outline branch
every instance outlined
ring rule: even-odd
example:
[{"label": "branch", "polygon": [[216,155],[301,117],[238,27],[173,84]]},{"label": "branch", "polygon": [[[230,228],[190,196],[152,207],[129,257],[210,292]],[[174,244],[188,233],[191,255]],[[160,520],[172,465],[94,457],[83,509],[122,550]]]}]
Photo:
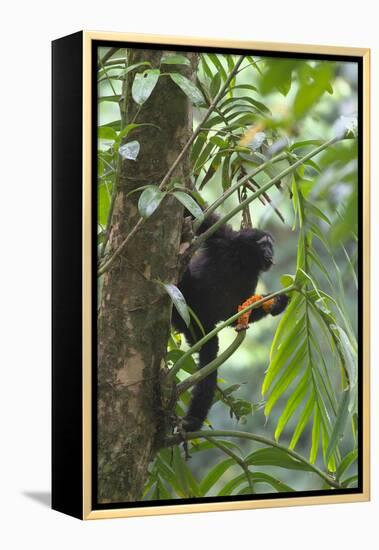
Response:
[{"label": "branch", "polygon": [[[180,153],[162,180],[158,188],[162,190],[180,163],[195,140],[201,131],[201,127],[208,119],[217,106],[217,104],[237,72],[239,67],[243,61],[245,56],[240,56],[224,84],[208,108],[202,121],[190,137]],[[146,219],[141,217],[134,227],[115,251],[111,257],[98,269],[98,277],[109,270],[112,265],[117,258],[123,251],[131,239],[139,229]]]},{"label": "branch", "polygon": [[200,221],[194,221],[194,230],[196,231],[199,227],[205,218],[206,218],[216,210],[223,202],[243,185],[247,183],[250,179],[254,177],[273,163],[283,160],[287,157],[287,153],[281,153],[276,156],[259,165],[252,173],[248,174],[239,180],[233,185],[226,190],[220,197],[205,210],[204,214],[204,218]]},{"label": "branch", "polygon": [[119,49],[122,49],[119,47],[113,47],[108,50],[103,57],[99,60],[102,65],[106,63]]},{"label": "branch", "polygon": [[[227,222],[251,202],[260,196],[266,191],[305,162],[325,149],[340,140],[340,137],[334,137],[309,153],[285,169],[255,192],[248,197],[198,237],[195,240],[191,246],[186,252],[186,256],[192,256],[193,253],[200,248],[203,243],[221,226]],[[205,218],[211,213],[229,196],[226,191],[205,213]],[[253,174],[250,175],[243,178],[236,184],[230,188],[234,190],[246,181],[251,178]]]},{"label": "branch", "polygon": [[[244,473],[247,479],[251,492],[255,494],[254,485],[250,476],[250,472],[248,466],[245,461],[230,449],[218,441],[216,440],[212,442],[216,447],[220,448],[223,452],[229,456],[240,466]],[[204,436],[205,439],[211,442],[211,438]]]},{"label": "branch", "polygon": [[306,459],[298,453],[278,443],[263,436],[245,432],[230,430],[203,430],[201,431],[191,432],[170,436],[165,439],[165,446],[170,446],[180,444],[183,440],[188,441],[194,439],[202,438],[209,439],[219,437],[232,437],[251,440],[255,441],[264,445],[274,447],[284,452],[294,459],[307,466],[307,468],[324,480],[329,485],[337,489],[342,489],[343,486]]},{"label": "branch", "polygon": [[[276,207],[271,198],[267,193],[263,193],[264,198],[279,218],[284,224],[286,223],[284,217],[277,207]],[[251,191],[255,192],[257,188],[260,189],[260,186],[256,181],[252,180],[254,181],[249,181],[245,184]]]},{"label": "branch", "polygon": [[224,352],[219,355],[212,361],[192,375],[188,377],[182,382],[178,384],[177,389],[177,396],[184,392],[191,387],[199,383],[202,379],[206,378],[209,374],[215,370],[229,358],[238,348],[242,343],[246,335],[246,331],[240,331],[237,335],[233,342]]},{"label": "branch", "polygon": [[[248,306],[239,312],[238,312],[226,320],[195,343],[175,364],[170,370],[167,376],[169,380],[173,378],[185,362],[187,358],[198,351],[202,346],[226,327],[230,325],[240,317],[240,316],[249,311],[260,307],[265,302],[280,295],[296,290],[296,285],[291,285],[264,297],[260,300]],[[206,366],[183,382],[183,384],[192,377],[199,375],[198,381],[206,376],[201,376],[202,372],[215,362],[218,358],[218,357]],[[237,345],[235,344],[240,341],[236,338],[232,345]],[[213,366],[208,373],[218,367]],[[224,353],[228,351],[227,349]]]}]

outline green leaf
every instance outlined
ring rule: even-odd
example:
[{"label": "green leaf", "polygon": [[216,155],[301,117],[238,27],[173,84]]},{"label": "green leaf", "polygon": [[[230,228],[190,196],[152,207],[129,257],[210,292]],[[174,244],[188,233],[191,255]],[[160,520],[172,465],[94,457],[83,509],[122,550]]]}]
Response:
[{"label": "green leaf", "polygon": [[121,157],[125,160],[131,160],[135,161],[137,159],[140,149],[140,144],[138,141],[134,140],[127,143],[119,147],[119,153]]},{"label": "green leaf", "polygon": [[295,470],[312,471],[312,468],[305,463],[299,461],[288,454],[284,450],[274,447],[270,448],[265,448],[257,450],[250,454],[245,458],[245,462],[249,465],[260,466],[264,465],[267,466],[275,466],[286,469]]},{"label": "green leaf", "polygon": [[271,92],[275,89],[279,90],[283,95],[287,95],[291,87],[292,81],[292,73],[300,61],[296,60],[279,58],[266,58],[266,69],[261,80],[260,87],[261,93],[265,95]]},{"label": "green leaf", "polygon": [[107,223],[108,215],[110,204],[110,199],[108,191],[105,184],[103,184],[98,187],[98,221],[104,228]]},{"label": "green leaf", "polygon": [[230,155],[226,155],[224,159],[222,169],[222,185],[223,191],[225,191],[230,187],[231,183],[231,179],[229,174],[230,160]]},{"label": "green leaf", "polygon": [[279,398],[285,391],[297,375],[303,366],[303,361],[306,356],[306,344],[304,341],[299,347],[291,359],[290,363],[274,386],[266,403],[264,413],[266,417],[269,415],[274,405]]},{"label": "green leaf", "polygon": [[169,295],[172,300],[175,307],[185,323],[188,328],[190,324],[190,314],[188,310],[187,304],[183,295],[179,289],[175,285],[167,283],[160,283],[164,287],[166,291]]},{"label": "green leaf", "polygon": [[358,485],[359,477],[358,475],[354,475],[344,480],[343,481],[342,483],[344,487],[352,487],[350,486],[357,487]]},{"label": "green leaf", "polygon": [[[166,356],[166,362],[172,362],[174,365],[185,353],[185,351],[180,349],[171,349]],[[191,374],[192,374],[196,371],[197,367],[196,363],[192,357],[188,356],[182,364],[182,369]]]},{"label": "green leaf", "polygon": [[116,132],[113,128],[109,127],[105,127],[103,126],[98,128],[98,139],[102,139],[112,141],[118,141],[118,136]]},{"label": "green leaf", "polygon": [[112,95],[108,96],[100,96],[98,97],[98,101],[99,103],[104,102],[112,102],[119,103],[121,96],[119,95]]},{"label": "green leaf", "polygon": [[[224,114],[236,108],[243,109],[249,108],[247,112],[249,112],[253,107],[253,110],[265,115],[270,115],[271,113],[269,109],[263,103],[256,100],[251,97],[247,96],[239,96],[226,99],[221,103],[220,107]],[[247,102],[250,105],[246,105]]]},{"label": "green leaf", "polygon": [[230,458],[220,462],[208,472],[200,484],[200,492],[202,496],[205,496],[221,477],[229,468],[235,464],[234,459]]},{"label": "green leaf", "polygon": [[200,490],[196,480],[184,460],[181,454],[178,446],[175,446],[173,451],[174,465],[174,469],[181,487],[186,497],[200,496]]},{"label": "green leaf", "polygon": [[228,141],[217,135],[213,136],[212,136],[209,141],[213,143],[222,149],[227,148],[229,144]]},{"label": "green leaf", "polygon": [[347,371],[349,379],[350,394],[349,407],[349,411],[352,413],[356,412],[357,382],[357,353],[353,348],[344,330],[338,325],[333,324],[329,327],[333,332],[334,334],[338,336],[339,349],[341,352],[343,360],[343,364]]},{"label": "green leaf", "polygon": [[285,274],[280,277],[280,282],[283,287],[284,288],[285,288],[292,285],[294,283],[294,279],[293,275],[287,274]]},{"label": "green leaf", "polygon": [[228,482],[219,492],[217,496],[228,496],[232,495],[234,490],[243,482],[246,481],[246,475],[244,474],[240,474],[233,479]]},{"label": "green leaf", "polygon": [[304,140],[297,142],[293,143],[290,147],[290,151],[295,151],[296,149],[308,147],[313,146],[319,146],[324,142],[321,140],[314,139],[312,140]]},{"label": "green leaf", "polygon": [[191,100],[193,104],[197,105],[204,102],[203,96],[199,90],[193,82],[184,76],[178,73],[170,73],[171,78],[181,89],[187,96]]},{"label": "green leaf", "polygon": [[201,57],[200,57],[203,70],[206,77],[211,81],[213,77],[212,71],[211,70],[207,62],[206,58],[206,54],[201,54]]},{"label": "green leaf", "polygon": [[350,451],[344,458],[339,465],[336,472],[337,479],[341,479],[342,475],[348,470],[357,459],[358,457],[358,451],[359,450],[355,449],[351,451]]},{"label": "green leaf", "polygon": [[294,489],[288,485],[277,479],[272,476],[262,472],[253,472],[251,476],[253,483],[267,483],[277,491],[280,492],[294,492]]},{"label": "green leaf", "polygon": [[212,142],[208,142],[203,149],[201,153],[197,159],[195,164],[193,168],[194,174],[198,175],[200,172],[204,164],[208,162],[209,158],[215,147],[215,146]]},{"label": "green leaf", "polygon": [[283,430],[293,414],[300,405],[305,398],[308,392],[309,384],[310,372],[307,370],[299,383],[297,387],[291,395],[288,400],[286,406],[284,410],[279,418],[275,432],[275,439],[278,441]]},{"label": "green leaf", "polygon": [[258,92],[257,91],[259,90],[254,86],[249,84],[241,84],[233,86],[232,86],[228,89],[231,91],[233,91],[239,89],[245,89]]},{"label": "green leaf", "polygon": [[161,64],[171,64],[169,65],[176,64],[185,65],[189,66],[190,64],[190,60],[186,57],[184,55],[176,54],[170,55],[172,54],[168,55],[163,55],[161,59]]},{"label": "green leaf", "polygon": [[213,99],[216,96],[220,88],[221,84],[221,76],[219,72],[217,72],[213,78],[210,87],[210,93]]},{"label": "green leaf", "polygon": [[141,66],[151,66],[150,62],[144,61],[134,64],[133,64],[125,68],[124,72],[124,76],[130,72],[136,69]]},{"label": "green leaf", "polygon": [[313,424],[312,433],[312,441],[309,461],[313,464],[315,463],[317,457],[320,439],[320,431],[321,423],[319,409],[316,402],[314,410]]},{"label": "green leaf", "polygon": [[286,340],[288,335],[288,331],[296,322],[299,317],[299,312],[304,306],[304,297],[300,293],[296,292],[291,298],[290,302],[281,318],[274,337],[272,343],[270,351],[270,360],[272,360],[275,352],[282,342]]},{"label": "green leaf", "polygon": [[295,448],[299,439],[305,428],[313,411],[315,400],[313,392],[308,400],[300,417],[292,437],[289,447],[291,450]]},{"label": "green leaf", "polygon": [[265,395],[271,386],[278,374],[287,366],[289,362],[292,362],[300,346],[303,346],[305,335],[305,327],[304,325],[305,319],[304,315],[294,322],[292,319],[293,325],[288,325],[288,333],[286,339],[280,343],[280,345],[272,352],[270,364],[265,376],[262,388],[262,395]]},{"label": "green leaf", "polygon": [[311,213],[325,222],[330,226],[331,222],[327,216],[316,206],[312,203],[308,201],[304,201],[305,210]]},{"label": "green leaf", "polygon": [[294,101],[294,112],[296,117],[300,118],[305,115],[306,112],[317,103],[323,94],[330,89],[330,83],[333,76],[333,64],[323,61],[311,68],[309,65],[302,65],[306,69],[303,80],[301,77],[300,85]]},{"label": "green leaf", "polygon": [[160,75],[159,69],[148,69],[143,72],[136,74],[133,82],[132,89],[132,96],[135,102],[139,105],[143,105],[147,100],[149,98],[157,83]]},{"label": "green leaf", "polygon": [[328,464],[330,459],[344,434],[347,421],[349,413],[348,407],[350,399],[350,393],[347,389],[342,393],[342,398],[339,407],[336,419],[332,433],[330,437],[328,446],[326,452],[325,463]]},{"label": "green leaf", "polygon": [[327,468],[330,472],[335,472],[336,470],[336,464],[335,455],[333,454],[331,455],[329,460],[326,460],[326,455],[328,448],[330,439],[329,435],[330,433],[325,423],[323,422],[322,421],[321,428],[321,436],[323,453],[324,463]]},{"label": "green leaf", "polygon": [[191,160],[193,163],[196,162],[203,148],[207,141],[207,137],[205,132],[200,132],[195,141],[192,148],[191,155]]},{"label": "green leaf", "polygon": [[172,468],[167,461],[163,459],[162,453],[159,453],[156,460],[156,464],[160,475],[179,495],[184,496],[181,486],[178,482],[178,478],[176,472]]},{"label": "green leaf", "polygon": [[146,126],[153,127],[159,130],[160,130],[160,127],[154,124],[150,123],[140,123],[142,124],[131,123],[121,130],[119,134],[119,139],[121,139],[129,135],[130,132],[137,128]]},{"label": "green leaf", "polygon": [[184,205],[191,214],[197,219],[203,220],[204,215],[202,210],[200,207],[191,196],[184,192],[180,191],[173,191],[172,193],[177,199],[180,203]]},{"label": "green leaf", "polygon": [[165,197],[166,193],[159,190],[158,186],[152,185],[145,189],[139,198],[138,204],[138,208],[141,215],[145,219],[151,216],[156,210],[163,199]]},{"label": "green leaf", "polygon": [[227,75],[224,67],[218,55],[216,54],[207,53],[207,55],[210,60],[216,69],[216,70],[220,75],[225,82],[227,78]]}]

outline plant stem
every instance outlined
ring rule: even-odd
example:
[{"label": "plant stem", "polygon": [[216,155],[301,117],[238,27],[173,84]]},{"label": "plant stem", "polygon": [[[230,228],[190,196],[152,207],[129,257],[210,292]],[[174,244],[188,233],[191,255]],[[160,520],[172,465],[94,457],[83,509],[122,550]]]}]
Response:
[{"label": "plant stem", "polygon": [[[264,198],[282,222],[282,223],[286,224],[285,219],[281,212],[279,210],[275,205],[270,197],[267,193],[263,193]],[[251,191],[255,192],[258,187],[259,190],[260,186],[257,182],[253,180],[254,181],[249,181],[245,184]]]},{"label": "plant stem", "polygon": [[99,63],[101,67],[104,71],[109,84],[112,90],[114,96],[118,95],[117,94],[114,87],[112,82],[108,74],[107,70],[104,65],[101,59],[99,59]]},{"label": "plant stem", "polygon": [[[222,194],[219,198],[206,209],[204,213],[204,219],[214,212],[223,202],[243,185],[273,163],[285,159],[287,155],[285,153],[281,153],[278,155],[268,160],[257,167],[252,173],[248,174],[239,180]],[[194,230],[196,231],[201,224],[200,222],[196,221],[194,223]]]},{"label": "plant stem", "polygon": [[101,64],[104,64],[121,48],[117,47],[113,47],[108,50],[100,61]]},{"label": "plant stem", "polygon": [[[296,285],[291,285],[264,297],[260,300],[246,307],[229,318],[207,334],[192,346],[175,364],[170,370],[167,377],[172,380],[175,375],[180,369],[188,357],[197,352],[202,346],[226,327],[230,325],[240,317],[240,316],[249,311],[260,307],[264,302],[282,294],[287,293],[296,289]],[[191,376],[199,375],[204,369],[203,369]],[[236,343],[237,337],[235,341]]]},{"label": "plant stem", "polygon": [[[212,442],[216,447],[220,448],[223,452],[229,456],[240,466],[244,473],[247,479],[251,492],[255,494],[254,485],[250,476],[250,472],[248,466],[245,461],[230,449],[221,443],[216,440]],[[211,443],[211,438],[204,437]]]},{"label": "plant stem", "polygon": [[227,360],[238,348],[242,343],[246,335],[246,331],[240,331],[237,335],[232,344],[223,352],[219,355],[212,361],[192,375],[187,378],[177,386],[177,396],[184,392],[191,387],[199,383],[202,379],[206,378],[209,374],[215,370]]},{"label": "plant stem", "polygon": [[[197,128],[192,134],[184,146],[181,152],[171,166],[159,185],[159,189],[162,190],[186,154],[201,131],[201,127],[208,119],[217,106],[217,104],[237,72],[239,67],[244,60],[244,56],[242,54],[239,58],[224,84],[208,108],[202,121]],[[111,256],[98,270],[98,277],[109,270],[117,258],[124,250],[128,243],[144,222],[145,220],[141,217],[134,227]]]},{"label": "plant stem", "polygon": [[307,468],[324,480],[328,485],[337,489],[343,488],[343,486],[310,462],[298,453],[278,443],[263,436],[246,432],[230,430],[201,430],[203,431],[190,432],[167,437],[164,445],[169,446],[178,444],[183,440],[188,441],[193,439],[204,438],[209,439],[219,437],[231,437],[252,440],[265,445],[276,448],[284,452],[297,461],[307,466]]},{"label": "plant stem", "polygon": [[[220,227],[227,222],[251,202],[260,196],[283,178],[294,171],[299,166],[331,145],[340,140],[340,137],[334,137],[309,153],[284,170],[243,201],[198,237],[195,240],[191,246],[186,252],[186,256],[190,256]],[[225,193],[205,212],[205,217],[215,210],[229,195]],[[238,182],[238,186],[251,177],[251,175],[243,178]],[[235,190],[237,183],[233,187],[233,191]]]},{"label": "plant stem", "polygon": [[[108,214],[104,237],[98,260],[101,261],[105,254],[110,235],[114,208],[118,189],[118,183],[121,164],[120,156],[117,147],[117,153],[116,168],[113,180],[113,183],[111,199]],[[120,130],[122,130],[125,124],[126,108],[126,103],[125,98],[127,94],[126,85],[126,79],[124,79],[123,84],[123,89],[124,101],[120,102],[121,120]],[[126,49],[125,52],[125,57],[123,61],[126,67],[127,61]],[[105,68],[104,69],[108,78],[108,74]],[[104,67],[102,59],[100,62]],[[113,48],[117,51],[119,48]],[[115,90],[114,93],[116,95]]]}]

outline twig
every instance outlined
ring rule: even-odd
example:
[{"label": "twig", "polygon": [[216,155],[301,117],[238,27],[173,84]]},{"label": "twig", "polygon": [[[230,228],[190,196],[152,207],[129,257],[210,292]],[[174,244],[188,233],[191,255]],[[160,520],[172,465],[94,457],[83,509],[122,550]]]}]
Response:
[{"label": "twig", "polygon": [[108,74],[107,70],[104,65],[101,59],[99,59],[99,63],[102,68],[104,71],[109,84],[112,90],[114,96],[118,95],[117,94],[114,87],[112,82]]},{"label": "twig", "polygon": [[[285,288],[268,295],[248,306],[235,314],[219,325],[199,340],[188,350],[181,357],[170,370],[167,376],[171,381],[180,369],[188,357],[200,350],[203,345],[225,328],[230,325],[245,313],[261,306],[264,302],[282,294],[287,293],[297,289],[295,285],[291,285]],[[218,358],[188,378],[182,383],[193,380],[196,375],[196,383],[202,379],[215,369],[214,363]],[[203,377],[202,374],[211,365],[213,366]],[[232,345],[239,341],[236,338]],[[244,332],[240,332],[239,334],[244,334]],[[181,385],[179,383],[178,389]]]},{"label": "twig", "polygon": [[[262,195],[266,200],[279,218],[284,224],[286,222],[285,221],[284,217],[279,210],[273,203],[273,202],[270,197],[267,193],[263,193]],[[259,184],[255,181],[253,179],[253,182],[249,181],[244,185],[254,192],[256,191],[256,188],[260,189],[260,188]]]},{"label": "twig", "polygon": [[[233,185],[226,190],[217,200],[208,207],[204,214],[204,218],[209,216],[212,213],[230,196],[243,185],[251,178],[256,176],[259,173],[264,170],[270,165],[275,162],[286,159],[286,153],[282,153],[272,158],[261,164],[250,174],[248,174],[239,180]],[[204,220],[198,221],[200,222],[194,221],[194,230],[196,231],[203,221]]]},{"label": "twig", "polygon": [[[275,177],[265,184],[257,191],[251,195],[214,224],[197,238],[186,252],[186,258],[191,257],[195,251],[199,249],[202,244],[220,227],[227,222],[244,208],[251,202],[257,198],[283,178],[294,171],[299,166],[331,145],[340,140],[340,137],[334,137],[309,153],[275,176]],[[220,203],[221,205],[220,199],[226,196],[228,191],[206,211],[203,219],[199,224],[199,226]],[[241,185],[251,177],[251,175],[239,180],[238,184]],[[196,230],[198,224],[194,223],[194,229]]]},{"label": "twig", "polygon": [[182,442],[183,438],[187,441],[194,439],[203,438],[231,437],[252,440],[270,447],[274,447],[284,452],[297,461],[307,466],[307,468],[324,480],[328,485],[337,489],[345,488],[342,485],[321,470],[298,453],[278,443],[263,436],[245,432],[230,430],[201,430],[203,431],[190,432],[167,437],[165,441],[165,446],[170,446],[178,444]]},{"label": "twig", "polygon": [[[224,84],[214,99],[206,112],[202,121],[190,137],[174,162],[162,180],[158,188],[162,190],[188,151],[200,132],[203,124],[207,121],[209,117],[215,109],[224,92],[237,72],[239,67],[244,60],[244,56],[240,56]],[[139,229],[145,220],[141,217],[134,227],[115,251],[111,257],[98,269],[98,276],[99,276],[106,272],[112,265],[117,258],[123,251],[131,239]]]},{"label": "twig", "polygon": [[[246,331],[240,331],[237,335],[233,342],[224,352],[219,355],[212,361],[192,375],[187,378],[182,382],[177,385],[176,392],[178,396],[185,391],[191,387],[198,384],[202,379],[206,378],[209,374],[215,370],[227,360],[238,348],[242,343],[246,335]],[[168,372],[171,373],[174,367]]]}]

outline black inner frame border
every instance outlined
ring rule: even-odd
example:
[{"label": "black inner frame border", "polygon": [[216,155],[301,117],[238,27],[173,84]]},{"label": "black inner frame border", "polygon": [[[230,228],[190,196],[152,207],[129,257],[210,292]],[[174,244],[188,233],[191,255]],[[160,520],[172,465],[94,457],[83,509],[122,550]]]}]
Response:
[{"label": "black inner frame border", "polygon": [[[254,49],[249,50],[229,47],[209,47],[168,44],[104,40],[91,40],[92,53],[91,82],[92,107],[91,120],[91,160],[92,176],[91,180],[92,191],[91,195],[92,223],[91,233],[92,237],[91,264],[92,292],[91,344],[92,350],[92,420],[91,424],[92,492],[92,510],[100,510],[130,508],[142,508],[158,506],[210,503],[273,500],[281,500],[287,498],[309,497],[348,494],[359,494],[363,492],[363,386],[365,382],[363,375],[363,228],[363,57],[350,55],[322,54],[295,52]],[[99,47],[113,47],[206,53],[226,53],[236,55],[251,55],[259,57],[267,57],[324,60],[357,63],[358,75],[358,196],[358,357],[358,486],[354,488],[288,492],[247,495],[234,495],[219,497],[203,497],[100,504],[97,500],[97,473],[98,469],[97,452],[97,382],[97,332],[97,139],[98,110],[97,105],[97,53]]]}]

